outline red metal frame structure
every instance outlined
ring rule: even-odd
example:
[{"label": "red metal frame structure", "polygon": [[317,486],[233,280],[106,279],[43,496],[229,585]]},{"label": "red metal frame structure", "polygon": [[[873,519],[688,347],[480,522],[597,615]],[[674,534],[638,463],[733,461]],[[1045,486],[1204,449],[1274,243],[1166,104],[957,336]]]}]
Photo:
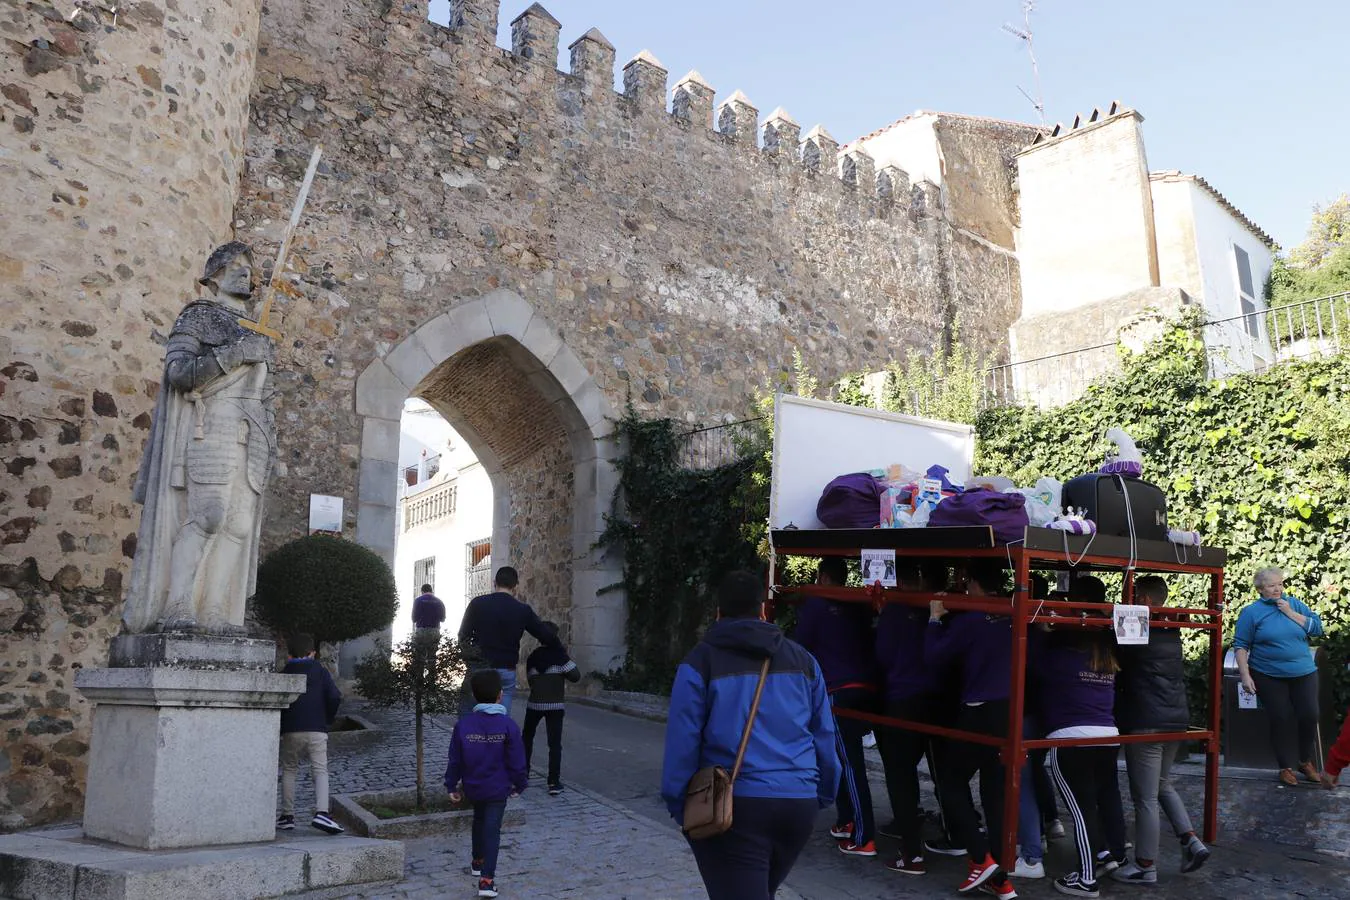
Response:
[{"label": "red metal frame structure", "polygon": [[[1015,864],[1021,769],[1027,749],[1194,740],[1204,742],[1206,762],[1203,840],[1213,842],[1217,834],[1222,668],[1222,625],[1225,551],[1214,548],[1183,548],[1162,542],[1103,536],[1070,536],[1063,532],[1028,527],[1023,543],[995,548],[989,528],[784,530],[771,532],[775,556],[858,557],[862,549],[894,549],[898,558],[924,559],[956,566],[974,559],[1003,560],[1014,573],[1014,591],[1010,598],[969,598],[962,595],[903,591],[878,585],[867,587],[782,586],[772,582],[765,615],[772,620],[778,599],[790,602],[805,595],[879,605],[890,602],[922,606],[940,598],[947,608],[1009,615],[1012,619],[1011,688],[1007,737],[997,737],[850,710],[838,710],[836,714],[937,736],[999,747],[1005,776],[1002,864],[1010,869]],[[1124,575],[1124,603],[1132,602],[1135,573],[1208,575],[1208,605],[1203,609],[1160,607],[1150,614],[1150,628],[1191,628],[1209,631],[1210,706],[1208,728],[1183,732],[1095,738],[1025,740],[1023,733],[1028,626],[1051,622],[1057,627],[1112,627],[1108,604],[1071,600],[1033,600],[1030,590],[1031,570],[1115,571]]]}]

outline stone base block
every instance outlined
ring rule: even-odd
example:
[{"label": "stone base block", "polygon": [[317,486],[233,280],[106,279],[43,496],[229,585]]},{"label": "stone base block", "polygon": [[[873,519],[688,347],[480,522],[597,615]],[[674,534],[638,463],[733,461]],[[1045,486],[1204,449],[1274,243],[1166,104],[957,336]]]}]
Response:
[{"label": "stone base block", "polygon": [[194,669],[276,671],[277,646],[273,641],[236,637],[172,633],[148,633],[117,636],[112,640],[109,665],[113,668],[140,667],[170,667]]},{"label": "stone base block", "polygon": [[83,670],[76,677],[76,687],[95,703],[83,830],[88,837],[144,849],[226,845],[270,840],[274,835],[280,711],[305,689],[305,676],[248,671],[215,671],[161,668]]},{"label": "stone base block", "polygon": [[403,878],[404,850],[403,843],[362,838],[299,835],[285,840],[224,848],[148,851],[112,846],[85,838],[78,827],[0,836],[0,896],[13,900],[162,900],[166,898],[190,898],[194,900],[250,900],[277,897],[304,891],[395,882]]}]

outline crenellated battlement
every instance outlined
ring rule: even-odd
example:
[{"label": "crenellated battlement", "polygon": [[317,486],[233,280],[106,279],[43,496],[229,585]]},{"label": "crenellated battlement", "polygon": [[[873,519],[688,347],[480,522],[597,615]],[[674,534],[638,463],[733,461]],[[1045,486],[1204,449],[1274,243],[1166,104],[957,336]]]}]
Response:
[{"label": "crenellated battlement", "polygon": [[[835,177],[845,189],[879,202],[868,207],[883,214],[893,207],[898,185],[908,194],[909,177],[898,170],[879,181],[873,160],[863,150],[852,148],[841,153],[840,144],[822,125],[816,125],[802,138],[800,125],[779,106],[761,122],[758,109],[740,89],[716,104],[716,91],[696,69],[686,73],[666,94],[669,72],[649,50],[642,50],[622,66],[622,92],[612,91],[616,50],[599,29],[592,27],[569,45],[569,70],[555,72],[558,90],[578,90],[586,103],[607,106],[620,103],[627,114],[654,121],[666,118],[672,127],[705,130],[710,139],[719,139],[732,149],[779,165],[793,164],[810,179],[826,187],[825,178]],[[500,4],[494,0],[453,0],[449,29],[458,37],[458,54],[482,54],[492,62],[504,57],[523,66],[544,67],[557,58],[561,23],[540,4],[535,2],[511,21],[511,50],[501,51],[483,41],[490,29],[495,30]],[[906,201],[904,208],[936,211],[936,204]]]}]

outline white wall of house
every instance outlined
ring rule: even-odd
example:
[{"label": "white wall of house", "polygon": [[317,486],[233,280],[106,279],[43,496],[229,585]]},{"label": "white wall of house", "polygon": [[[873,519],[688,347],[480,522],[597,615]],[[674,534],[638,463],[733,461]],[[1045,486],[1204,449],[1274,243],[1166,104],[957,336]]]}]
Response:
[{"label": "white wall of house", "polygon": [[[1114,342],[1126,325],[1098,312],[1112,306],[1156,304],[1136,312],[1174,316],[1189,302],[1199,303],[1206,321],[1251,317],[1207,326],[1205,335],[1215,373],[1259,369],[1270,357],[1262,313],[1264,288],[1274,260],[1266,235],[1202,178],[1177,171],[1148,172],[1140,116],[1132,110],[1123,110],[1105,119],[1084,124],[1025,150],[1018,156],[1020,225],[1016,235],[1023,294],[1022,316],[1009,330],[1013,362],[1029,361],[1054,350],[1069,351]],[[1027,395],[1046,393],[1056,376],[1053,371],[1026,389]],[[1063,334],[1064,345],[1046,348],[1053,334]],[[1024,385],[1030,374],[1014,372]]]},{"label": "white wall of house", "polygon": [[[1273,254],[1270,248],[1216,199],[1209,191],[1193,183],[1191,187],[1195,211],[1197,253],[1199,258],[1205,306],[1213,319],[1227,319],[1266,309],[1264,289],[1273,265]],[[1229,365],[1238,370],[1250,370],[1269,360],[1270,352],[1264,317],[1257,315],[1243,321],[1229,322],[1206,329],[1210,349],[1223,349]],[[1239,259],[1245,256],[1246,272],[1240,275]]]},{"label": "white wall of house", "polygon": [[[1030,319],[1090,305],[1112,297],[1158,285],[1153,215],[1147,165],[1141,129],[1142,117],[1129,109],[1116,115],[1026,149],[1017,157],[1020,223],[1015,239],[1022,284],[1022,319]],[[1112,336],[1080,335],[1071,339],[1086,346],[1111,340]]]},{"label": "white wall of house", "polygon": [[926,179],[941,188],[944,181],[942,151],[935,131],[937,116],[930,113],[918,113],[888,127],[875,136],[862,138],[854,143],[872,157],[878,170],[886,166],[895,166],[908,174],[911,185]]},{"label": "white wall of house", "polygon": [[[444,628],[452,633],[458,629],[468,598],[465,593],[467,548],[470,543],[491,538],[494,497],[489,477],[464,440],[437,414],[419,401],[409,401],[402,419],[400,457],[400,490],[394,568],[400,606],[392,629],[396,643],[412,632],[411,608],[420,586],[418,563],[434,559],[433,589],[448,609]],[[438,454],[440,469],[434,477],[409,487],[404,480],[403,470]]]}]

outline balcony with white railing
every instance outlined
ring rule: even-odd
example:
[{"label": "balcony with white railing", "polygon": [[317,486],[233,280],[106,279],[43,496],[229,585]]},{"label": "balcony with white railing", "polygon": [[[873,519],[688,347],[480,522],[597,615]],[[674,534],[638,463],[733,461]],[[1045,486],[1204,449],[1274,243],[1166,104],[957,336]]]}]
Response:
[{"label": "balcony with white railing", "polygon": [[450,520],[456,512],[458,487],[456,482],[452,480],[429,488],[411,496],[404,497],[401,501],[403,512],[403,531],[407,532],[418,527]]}]

